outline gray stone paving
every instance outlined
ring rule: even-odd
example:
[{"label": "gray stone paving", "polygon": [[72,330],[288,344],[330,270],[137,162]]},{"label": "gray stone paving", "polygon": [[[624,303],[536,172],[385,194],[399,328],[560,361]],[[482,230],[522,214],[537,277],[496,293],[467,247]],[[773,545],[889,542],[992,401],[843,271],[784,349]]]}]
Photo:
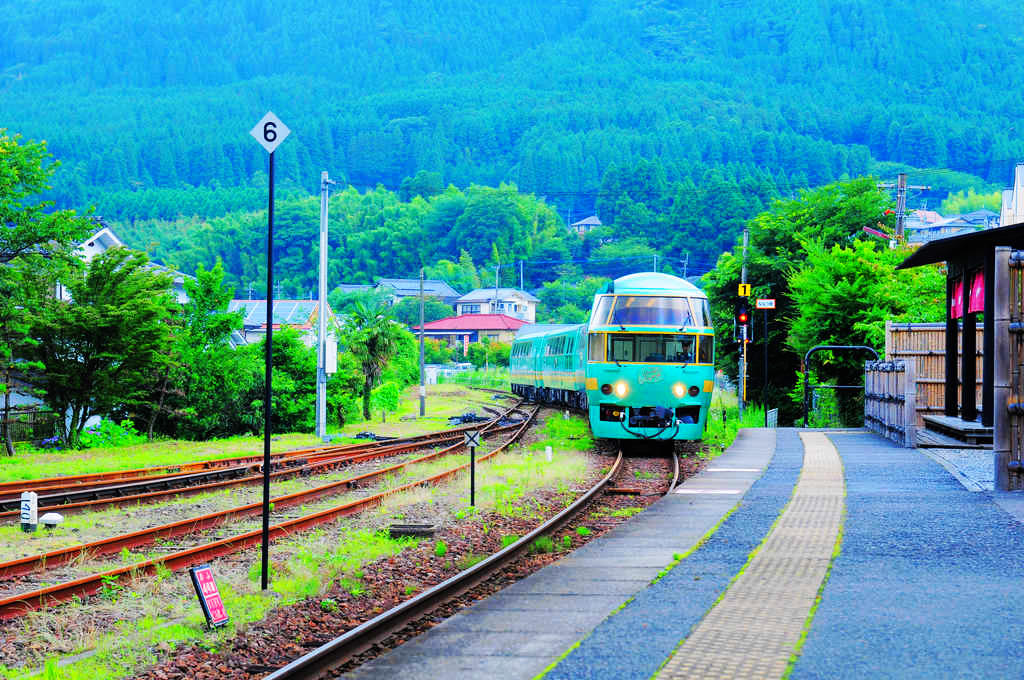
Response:
[{"label": "gray stone paving", "polygon": [[[774,430],[743,430],[731,449],[715,461],[717,467],[735,467],[746,471],[705,472],[685,482],[683,492],[666,497],[601,539],[595,540],[569,556],[469,608],[405,644],[343,677],[350,678],[400,678],[407,680],[465,677],[484,678],[533,678],[635,594],[644,590],[663,568],[672,562],[675,554],[685,553],[742,499],[742,493],[759,478],[774,454],[776,434]],[[594,588],[580,588],[581,582],[594,582]],[[668,528],[674,540],[664,540]],[[686,493],[695,489],[706,493]]]},{"label": "gray stone paving", "polygon": [[993,501],[993,493],[972,493],[919,450],[898,448],[879,437],[830,435],[842,458],[847,480],[847,513],[840,555],[836,558],[805,645],[791,675],[794,680],[818,678],[1024,678],[1024,657],[1019,646],[1024,637],[1024,592],[1019,581],[1024,569],[1024,526]]}]

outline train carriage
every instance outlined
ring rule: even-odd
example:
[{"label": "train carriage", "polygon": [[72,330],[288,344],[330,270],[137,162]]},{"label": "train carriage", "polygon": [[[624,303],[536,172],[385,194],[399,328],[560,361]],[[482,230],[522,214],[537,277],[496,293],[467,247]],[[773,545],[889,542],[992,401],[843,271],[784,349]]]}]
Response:
[{"label": "train carriage", "polygon": [[667,274],[641,273],[624,276],[610,283],[605,291],[596,295],[588,322],[581,325],[534,325],[521,328],[515,339],[510,360],[512,391],[534,400],[570,406],[587,411],[594,437],[614,439],[700,439],[705,426],[714,382],[714,337],[707,298],[699,289],[684,280]]}]

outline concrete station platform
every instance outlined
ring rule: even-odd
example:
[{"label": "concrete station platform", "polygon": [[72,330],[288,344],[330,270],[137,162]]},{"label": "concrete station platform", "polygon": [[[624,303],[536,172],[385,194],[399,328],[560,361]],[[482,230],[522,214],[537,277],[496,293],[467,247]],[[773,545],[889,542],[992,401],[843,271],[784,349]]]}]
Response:
[{"label": "concrete station platform", "polygon": [[1019,496],[969,490],[935,460],[914,449],[902,449],[866,431],[742,430],[733,447],[675,492],[581,550],[488,598],[345,677],[354,678],[604,678],[779,678],[788,670],[793,678],[932,677],[1023,677],[1024,601],[1024,526],[1018,518],[1024,505]]}]

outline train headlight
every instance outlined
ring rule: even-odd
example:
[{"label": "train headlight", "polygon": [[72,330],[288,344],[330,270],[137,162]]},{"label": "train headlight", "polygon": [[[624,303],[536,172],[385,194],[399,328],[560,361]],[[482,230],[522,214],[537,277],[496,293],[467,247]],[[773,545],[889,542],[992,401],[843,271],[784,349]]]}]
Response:
[{"label": "train headlight", "polygon": [[680,399],[684,397],[686,392],[686,387],[681,383],[675,383],[672,388],[673,393],[675,397]]},{"label": "train headlight", "polygon": [[700,393],[700,389],[698,386],[694,385],[689,388],[689,395],[692,397],[697,397]]},{"label": "train headlight", "polygon": [[624,381],[620,380],[614,384],[614,391],[616,395],[620,398],[625,397],[628,392],[628,384]]},{"label": "train headlight", "polygon": [[602,384],[600,389],[601,393],[607,395],[612,393],[613,389],[611,384],[604,383],[606,384]]}]

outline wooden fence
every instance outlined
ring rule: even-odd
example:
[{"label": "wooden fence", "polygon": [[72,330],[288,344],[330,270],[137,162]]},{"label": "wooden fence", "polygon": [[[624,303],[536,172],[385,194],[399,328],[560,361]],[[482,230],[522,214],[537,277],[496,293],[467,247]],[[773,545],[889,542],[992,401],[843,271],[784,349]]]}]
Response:
[{"label": "wooden fence", "polygon": [[[916,377],[916,399],[917,427],[924,427],[924,415],[943,415],[945,407],[945,323],[895,323],[887,320],[885,338],[885,359],[892,361],[906,361],[913,364]],[[976,388],[976,404],[982,404],[982,365],[983,325],[978,323],[976,331]],[[962,342],[958,337],[958,368],[962,352]]]},{"label": "wooden fence", "polygon": [[915,367],[913,361],[868,361],[865,365],[865,426],[905,447],[916,447],[916,433],[917,423]]},{"label": "wooden fence", "polygon": [[1012,251],[1008,248],[998,247],[995,256],[994,316],[995,328],[994,385],[994,424],[993,447],[995,489],[1000,490],[1019,490],[1024,489],[1024,390],[1024,251]]}]

